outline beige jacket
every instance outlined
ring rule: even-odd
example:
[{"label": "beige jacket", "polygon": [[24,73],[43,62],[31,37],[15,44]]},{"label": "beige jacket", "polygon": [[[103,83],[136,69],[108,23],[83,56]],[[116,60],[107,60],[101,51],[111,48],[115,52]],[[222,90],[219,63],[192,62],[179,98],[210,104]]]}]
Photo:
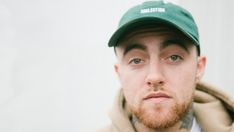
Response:
[{"label": "beige jacket", "polygon": [[[200,126],[203,130],[203,132],[234,132],[234,100],[232,99],[222,92],[216,89],[212,86],[203,83],[199,83],[196,88],[194,100],[194,110],[196,118]],[[127,112],[126,111],[122,106],[125,101],[123,96],[122,91],[120,91],[114,104],[114,106],[111,112],[110,111],[110,116],[112,123],[106,127],[98,131],[103,132],[134,132],[134,129],[128,117],[129,117]]]}]

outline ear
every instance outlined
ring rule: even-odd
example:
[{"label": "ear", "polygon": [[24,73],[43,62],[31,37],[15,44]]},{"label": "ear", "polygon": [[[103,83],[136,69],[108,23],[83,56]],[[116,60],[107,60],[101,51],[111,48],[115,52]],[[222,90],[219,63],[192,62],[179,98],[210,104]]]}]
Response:
[{"label": "ear", "polygon": [[202,77],[204,73],[206,64],[206,57],[204,56],[200,56],[198,57],[197,66],[196,81],[198,82]]},{"label": "ear", "polygon": [[119,63],[115,63],[114,66],[115,71],[118,76],[118,79],[121,80],[120,67]]}]

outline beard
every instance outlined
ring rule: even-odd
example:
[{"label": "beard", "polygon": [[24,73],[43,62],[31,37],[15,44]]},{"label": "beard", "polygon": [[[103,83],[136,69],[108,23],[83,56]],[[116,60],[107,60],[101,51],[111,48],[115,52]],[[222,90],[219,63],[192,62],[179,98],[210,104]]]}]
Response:
[{"label": "beard", "polygon": [[192,105],[193,100],[193,96],[191,96],[191,98],[184,102],[179,103],[178,101],[174,101],[172,106],[166,108],[162,105],[164,104],[156,104],[152,106],[148,107],[141,103],[138,108],[133,106],[129,106],[130,110],[140,121],[142,123],[146,126],[153,129],[165,129],[173,126],[181,120],[188,112]]}]

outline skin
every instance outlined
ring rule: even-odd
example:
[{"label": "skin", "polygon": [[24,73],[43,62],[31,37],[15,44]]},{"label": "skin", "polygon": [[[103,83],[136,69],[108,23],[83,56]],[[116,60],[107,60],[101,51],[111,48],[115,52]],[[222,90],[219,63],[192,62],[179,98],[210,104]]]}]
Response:
[{"label": "skin", "polygon": [[136,131],[178,131],[182,129],[189,130],[191,126],[193,116],[192,107],[194,92],[196,84],[202,76],[205,68],[206,58],[203,56],[198,56],[196,47],[190,40],[180,33],[167,27],[161,27],[159,28],[142,28],[131,32],[124,36],[115,49],[118,61],[114,66],[123,89],[123,93],[127,103],[127,106],[133,114],[133,118],[135,118],[134,124]]}]

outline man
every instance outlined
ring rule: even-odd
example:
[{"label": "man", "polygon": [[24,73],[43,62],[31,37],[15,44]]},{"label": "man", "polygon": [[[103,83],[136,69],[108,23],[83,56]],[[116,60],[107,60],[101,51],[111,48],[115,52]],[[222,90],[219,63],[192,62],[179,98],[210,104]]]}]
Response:
[{"label": "man", "polygon": [[115,69],[120,81],[122,87],[115,102],[113,109],[110,114],[112,123],[101,131],[116,132],[182,132],[234,132],[233,122],[234,116],[234,104],[233,100],[221,92],[206,84],[199,82],[204,72],[206,61],[206,57],[200,55],[200,47],[198,31],[197,27],[190,13],[184,9],[171,3],[166,3],[162,1],[147,1],[130,9],[125,13],[120,21],[118,30],[112,36],[109,42],[109,47],[113,46],[117,57],[118,62],[115,65]]}]

